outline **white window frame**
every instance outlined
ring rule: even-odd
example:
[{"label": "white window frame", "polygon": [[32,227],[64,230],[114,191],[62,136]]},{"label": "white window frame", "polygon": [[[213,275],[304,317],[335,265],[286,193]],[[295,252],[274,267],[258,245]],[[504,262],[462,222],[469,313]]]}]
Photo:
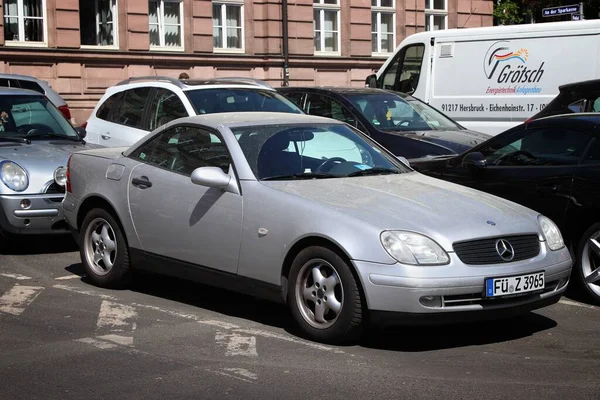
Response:
[{"label": "white window frame", "polygon": [[[381,37],[382,33],[381,28],[381,14],[392,14],[392,38],[394,45],[394,50],[396,46],[396,0],[392,0],[392,6],[390,7],[381,6],[381,0],[377,0],[377,6],[372,6],[371,10],[372,14],[375,13],[377,14],[376,29],[375,33],[377,34],[377,52],[372,52],[372,56],[378,56],[389,57],[394,51],[390,52],[382,51],[381,46]],[[373,27],[371,31],[373,34]]]},{"label": "white window frame", "polygon": [[[119,38],[118,33],[119,29],[118,18],[118,0],[110,0],[112,3],[113,23],[112,21],[113,29],[113,37],[114,45],[103,45],[99,44],[95,45],[81,45],[80,47],[83,49],[119,49]],[[100,18],[98,10],[98,4],[99,0],[95,0],[96,30],[97,35],[101,34],[100,33]]]},{"label": "white window frame", "polygon": [[[43,37],[43,41],[39,42],[20,40],[17,41],[13,40],[5,40],[5,45],[8,47],[48,47],[48,30],[47,15],[46,0],[41,0],[43,28],[42,27]],[[25,39],[25,25],[24,4],[23,0],[17,0],[17,15],[19,34],[19,38]],[[6,10],[3,10],[3,24],[5,23],[4,19],[8,17],[14,17],[6,14]],[[37,17],[28,17],[28,19],[40,19]],[[3,9],[7,7],[3,7]]]},{"label": "white window frame", "polygon": [[[429,27],[432,27],[434,23],[434,16],[440,17],[444,17],[444,30],[448,30],[448,0],[444,0],[444,9],[440,9],[426,8],[425,11],[425,19],[426,17],[425,25],[427,29],[427,18],[429,21]],[[433,6],[435,0],[429,0],[431,5]],[[427,0],[426,1],[426,7],[427,5]]]},{"label": "white window frame", "polygon": [[214,47],[214,40],[213,43],[213,51],[217,53],[245,53],[245,11],[244,0],[218,0],[212,2],[212,5],[216,5],[220,6],[222,26],[221,27],[221,36],[223,40],[223,45],[227,47],[227,35],[226,12],[227,6],[231,6],[240,7],[240,14],[241,22],[240,20],[241,34],[241,48]]},{"label": "white window frame", "polygon": [[[325,4],[323,0],[319,0],[319,3],[313,3],[313,10],[319,11],[319,15],[321,30],[321,38],[320,42],[321,46],[321,50],[325,48],[325,28],[324,30],[325,22],[325,11],[336,11],[338,32],[337,30],[337,51],[314,50],[314,55],[335,56],[341,56],[341,11],[340,0],[337,0],[336,4]],[[313,19],[313,36],[316,30],[315,27],[316,25]]]},{"label": "white window frame", "polygon": [[[148,0],[148,4],[151,2],[158,2],[157,12],[158,11],[157,19],[158,17],[158,24],[157,22],[159,39],[160,44],[158,46],[150,44],[150,50],[155,51],[166,51],[181,52],[185,50],[184,18],[183,0]],[[179,3],[180,20],[179,24],[165,24],[164,19],[164,3]],[[180,26],[180,32],[181,42],[179,46],[165,46],[165,26]],[[157,25],[148,23],[150,25]],[[150,35],[149,31],[148,35]]]}]

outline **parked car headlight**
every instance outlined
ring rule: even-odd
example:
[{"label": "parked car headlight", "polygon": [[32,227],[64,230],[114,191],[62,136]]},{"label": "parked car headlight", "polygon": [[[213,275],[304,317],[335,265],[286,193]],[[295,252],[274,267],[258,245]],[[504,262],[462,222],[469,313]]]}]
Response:
[{"label": "parked car headlight", "polygon": [[26,190],[29,184],[29,182],[27,174],[23,168],[17,164],[11,161],[2,161],[0,168],[0,177],[3,183],[9,188],[14,191],[20,192]]},{"label": "parked car headlight", "polygon": [[449,256],[440,246],[431,239],[423,235],[411,232],[397,231],[383,231],[380,237],[381,242],[386,251],[395,259],[401,263],[417,265],[437,265],[449,263]]},{"label": "parked car headlight", "polygon": [[56,183],[60,186],[65,186],[67,178],[67,170],[66,168],[61,166],[56,169],[53,176]]},{"label": "parked car headlight", "polygon": [[559,229],[555,223],[547,217],[541,215],[537,217],[542,229],[543,235],[547,243],[549,248],[554,251],[561,249],[565,246],[564,241]]}]

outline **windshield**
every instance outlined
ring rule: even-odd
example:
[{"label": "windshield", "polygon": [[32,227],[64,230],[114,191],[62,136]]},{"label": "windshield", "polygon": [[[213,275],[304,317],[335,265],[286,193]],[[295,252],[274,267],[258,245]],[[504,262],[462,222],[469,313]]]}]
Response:
[{"label": "windshield", "polygon": [[231,128],[255,176],[260,180],[311,178],[331,178],[373,174],[382,174],[407,172],[411,170],[393,157],[388,155],[375,143],[367,140],[346,125],[336,124],[288,124],[284,125],[242,127]]},{"label": "windshield", "polygon": [[67,121],[57,108],[43,96],[15,95],[0,96],[0,137],[9,138],[27,138],[33,140],[46,140],[50,137],[63,137],[67,139],[78,139],[78,136],[71,124]]},{"label": "windshield", "polygon": [[198,115],[215,113],[236,112],[282,112],[289,113],[304,114],[304,112],[289,100],[277,92],[271,90],[235,88],[220,88],[216,89],[199,89],[187,91],[186,94],[193,105]]},{"label": "windshield", "polygon": [[371,94],[349,95],[347,97],[376,128],[384,130],[413,131],[436,130],[459,130],[463,128],[430,106],[416,99],[405,99],[400,96],[390,93],[379,93],[377,94]]}]

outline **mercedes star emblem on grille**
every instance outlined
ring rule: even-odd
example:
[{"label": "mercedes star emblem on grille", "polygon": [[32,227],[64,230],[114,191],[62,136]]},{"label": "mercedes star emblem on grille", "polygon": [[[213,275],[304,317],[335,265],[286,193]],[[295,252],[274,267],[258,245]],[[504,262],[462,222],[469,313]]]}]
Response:
[{"label": "mercedes star emblem on grille", "polygon": [[501,258],[505,261],[511,261],[514,257],[514,250],[511,244],[507,241],[503,239],[501,239],[496,241],[495,247],[497,252]]}]

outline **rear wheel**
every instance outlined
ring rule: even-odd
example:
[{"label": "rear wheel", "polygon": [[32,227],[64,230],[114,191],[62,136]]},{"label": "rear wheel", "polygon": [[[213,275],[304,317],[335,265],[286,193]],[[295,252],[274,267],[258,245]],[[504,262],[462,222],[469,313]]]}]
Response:
[{"label": "rear wheel", "polygon": [[595,224],[588,229],[583,235],[579,243],[576,256],[575,275],[580,287],[587,296],[596,303],[600,305],[600,224]]},{"label": "rear wheel", "polygon": [[310,339],[322,342],[344,342],[353,340],[358,338],[362,332],[363,324],[363,309],[361,292],[349,266],[340,256],[333,251],[323,247],[313,246],[303,250],[296,256],[291,268],[288,295],[288,301],[294,318],[302,330]]},{"label": "rear wheel", "polygon": [[98,286],[105,287],[121,287],[129,282],[130,276],[128,248],[122,231],[116,219],[106,210],[97,208],[88,212],[83,221],[80,233],[80,255],[85,268],[88,279]]}]

